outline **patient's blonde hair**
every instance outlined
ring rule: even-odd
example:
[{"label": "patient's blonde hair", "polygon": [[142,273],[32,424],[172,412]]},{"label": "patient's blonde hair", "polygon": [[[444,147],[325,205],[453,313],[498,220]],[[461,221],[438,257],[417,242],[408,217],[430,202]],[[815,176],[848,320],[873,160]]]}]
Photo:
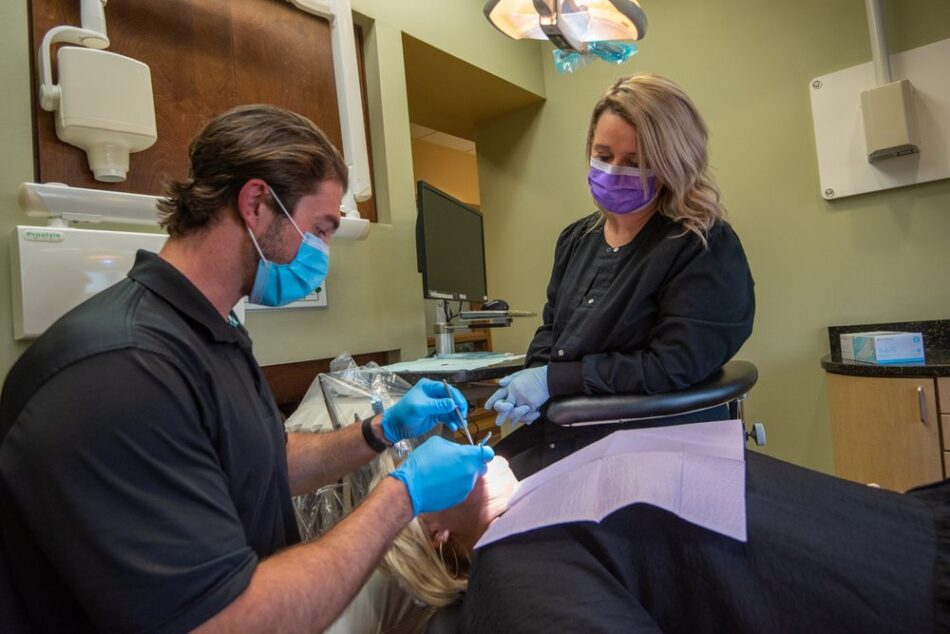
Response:
[{"label": "patient's blonde hair", "polygon": [[[384,557],[382,567],[393,575],[404,588],[418,599],[431,606],[439,607],[451,604],[466,590],[469,565],[468,557],[460,552],[451,539],[441,547],[436,547],[417,516],[401,531]],[[372,488],[397,466],[398,461],[393,450],[388,450],[379,456],[378,471],[371,484]]]},{"label": "patient's blonde hair", "polygon": [[[681,224],[684,228],[697,234],[705,244],[708,231],[726,214],[720,202],[720,192],[708,170],[707,140],[708,134],[705,123],[687,94],[674,82],[653,73],[641,73],[621,77],[607,90],[594,107],[590,122],[587,144],[587,156],[591,155],[595,127],[604,111],[614,113],[634,127],[637,133],[639,163],[641,168],[652,168],[662,185],[657,201],[658,212]],[[603,224],[606,217],[602,210],[596,226]]]}]

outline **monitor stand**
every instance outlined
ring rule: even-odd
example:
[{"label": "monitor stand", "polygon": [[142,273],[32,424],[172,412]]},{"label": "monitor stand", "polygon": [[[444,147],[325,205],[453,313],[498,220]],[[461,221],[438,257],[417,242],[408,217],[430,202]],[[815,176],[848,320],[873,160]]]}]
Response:
[{"label": "monitor stand", "polygon": [[434,326],[434,336],[436,356],[442,356],[454,353],[455,348],[454,335],[452,331],[459,328],[448,323],[447,306],[445,300],[439,299],[436,302],[436,312]]},{"label": "monitor stand", "polygon": [[454,332],[471,328],[500,327],[506,327],[511,325],[513,319],[506,313],[502,314],[470,312],[469,314],[476,317],[469,319],[461,318],[458,323],[450,323],[448,315],[448,306],[446,300],[436,299],[436,312],[434,326],[434,338],[437,357],[444,356],[455,352]]}]

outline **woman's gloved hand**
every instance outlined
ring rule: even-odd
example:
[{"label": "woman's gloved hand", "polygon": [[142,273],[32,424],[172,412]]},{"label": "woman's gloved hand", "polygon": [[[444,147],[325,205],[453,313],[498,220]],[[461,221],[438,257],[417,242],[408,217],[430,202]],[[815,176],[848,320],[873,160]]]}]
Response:
[{"label": "woman's gloved hand", "polygon": [[499,413],[496,419],[496,424],[500,426],[507,418],[515,423],[530,423],[540,417],[540,407],[550,399],[547,377],[547,366],[540,367],[528,368],[502,378],[499,382],[500,387],[485,403],[485,409],[493,409]]},{"label": "woman's gloved hand", "polygon": [[459,390],[450,386],[447,394],[445,384],[429,379],[424,378],[419,381],[394,405],[383,412],[381,424],[385,439],[391,443],[404,439],[412,438],[428,433],[438,422],[443,422],[454,431],[458,429],[460,422],[454,412],[456,404],[463,419],[467,416],[468,408],[467,402]]},{"label": "woman's gloved hand", "polygon": [[434,435],[409,454],[408,458],[388,475],[405,483],[412,505],[414,517],[420,514],[440,511],[462,502],[472,490],[478,478],[487,472],[487,463],[493,459],[494,453],[490,446],[464,445],[449,441]]}]

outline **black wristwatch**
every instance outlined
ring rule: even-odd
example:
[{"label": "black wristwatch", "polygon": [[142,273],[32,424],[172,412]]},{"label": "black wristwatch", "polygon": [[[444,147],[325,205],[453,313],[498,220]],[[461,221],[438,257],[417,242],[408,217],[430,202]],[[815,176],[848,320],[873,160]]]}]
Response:
[{"label": "black wristwatch", "polygon": [[388,446],[377,438],[373,432],[372,427],[372,421],[376,414],[367,418],[362,421],[361,428],[362,434],[368,446],[376,452],[380,453],[386,450]]}]

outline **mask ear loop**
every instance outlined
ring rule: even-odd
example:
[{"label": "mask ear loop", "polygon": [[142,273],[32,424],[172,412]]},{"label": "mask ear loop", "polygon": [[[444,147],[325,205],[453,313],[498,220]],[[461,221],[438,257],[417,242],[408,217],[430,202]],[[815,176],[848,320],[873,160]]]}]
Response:
[{"label": "mask ear loop", "polygon": [[[653,170],[648,167],[645,160],[644,161],[639,137],[636,141],[637,156],[639,160],[638,165],[640,168],[640,172],[641,188],[646,192],[648,196],[653,196],[654,192],[651,189],[647,172]],[[642,161],[642,165],[639,164]]]},{"label": "mask ear loop", "polygon": [[270,193],[273,198],[277,203],[283,212],[288,218],[294,227],[298,232],[303,239],[305,237],[303,233],[286,208],[269,184],[267,186]]},{"label": "mask ear loop", "polygon": [[[260,260],[264,262],[269,262],[263,253],[253,233],[246,223],[245,227],[259,256]],[[286,210],[270,186],[268,185],[268,189],[273,198],[277,201],[282,210],[287,214]],[[288,216],[296,229],[300,231],[296,224],[288,214]]]},{"label": "mask ear loop", "polygon": [[246,224],[246,229],[251,239],[253,244],[259,255],[261,261],[268,262],[268,261],[263,254],[253,233]]}]

